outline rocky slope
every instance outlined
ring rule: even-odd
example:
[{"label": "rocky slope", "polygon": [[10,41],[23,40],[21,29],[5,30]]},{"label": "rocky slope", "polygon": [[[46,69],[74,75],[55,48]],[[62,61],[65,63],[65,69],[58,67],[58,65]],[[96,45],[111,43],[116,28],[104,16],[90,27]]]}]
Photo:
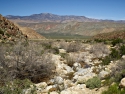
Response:
[{"label": "rocky slope", "polygon": [[30,39],[45,39],[45,37],[41,35],[32,29],[27,27],[22,27],[18,25],[19,29],[21,30],[23,34],[28,35],[26,36]]},{"label": "rocky slope", "polygon": [[116,31],[108,33],[104,33],[95,35],[93,38],[96,39],[100,39],[98,40],[103,39],[103,40],[108,39],[125,39],[125,31],[124,30],[122,31]]},{"label": "rocky slope", "polygon": [[15,24],[11,22],[7,19],[1,15],[0,16],[0,41],[3,42],[15,41],[19,41],[23,39],[25,39],[23,40],[27,39],[26,35],[25,35],[20,31],[18,27],[14,25]]},{"label": "rocky slope", "polygon": [[16,24],[15,24],[7,19],[1,15],[0,16],[0,37],[1,41],[16,41],[22,39],[28,38],[31,39],[42,39],[46,38],[44,37],[33,30],[29,28],[25,27],[22,27]]}]

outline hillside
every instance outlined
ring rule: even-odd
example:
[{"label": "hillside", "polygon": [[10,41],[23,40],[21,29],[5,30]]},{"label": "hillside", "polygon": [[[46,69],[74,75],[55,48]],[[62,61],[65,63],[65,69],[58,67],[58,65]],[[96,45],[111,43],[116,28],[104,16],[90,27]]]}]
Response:
[{"label": "hillside", "polygon": [[52,33],[67,34],[71,34],[75,35],[73,34],[88,36],[92,36],[97,34],[111,32],[117,30],[123,30],[125,29],[125,25],[124,23],[110,22],[74,22],[62,23],[50,22],[34,23],[29,23],[19,22],[21,23],[17,23],[21,25],[21,26],[25,26],[33,29],[42,34],[43,33],[48,33],[46,34]]},{"label": "hillside", "polygon": [[125,31],[113,31],[115,32],[106,33],[98,34],[93,37],[95,39],[100,39],[98,40],[102,39],[104,40],[107,39],[125,39]]},{"label": "hillside", "polygon": [[43,34],[45,33],[49,35],[50,33],[57,34],[65,34],[76,35],[91,36],[102,33],[106,33],[119,30],[124,30],[125,28],[125,21],[123,20],[116,21],[112,20],[103,20],[88,18],[84,16],[76,16],[66,15],[62,16],[48,13],[43,13],[39,14],[35,14],[28,16],[11,16],[13,15],[5,16],[12,21],[17,23],[21,26],[25,26],[30,28],[38,32],[39,33]]},{"label": "hillside", "polygon": [[15,24],[11,22],[7,19],[1,15],[0,16],[0,42],[8,42],[13,41],[13,42],[27,39],[26,35],[23,34],[22,31],[20,31],[18,27],[14,25]]},{"label": "hillside", "polygon": [[21,30],[23,34],[28,35],[26,36],[30,39],[44,39],[45,37],[41,35],[32,29],[27,27],[23,27],[18,25],[19,29]]}]

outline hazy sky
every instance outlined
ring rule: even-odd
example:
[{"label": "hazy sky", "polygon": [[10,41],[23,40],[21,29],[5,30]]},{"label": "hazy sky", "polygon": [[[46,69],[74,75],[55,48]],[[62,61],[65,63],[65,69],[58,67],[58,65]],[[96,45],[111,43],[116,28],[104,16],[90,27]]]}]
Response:
[{"label": "hazy sky", "polygon": [[24,16],[34,14],[45,13],[49,13],[61,15],[77,15],[89,17],[93,18],[104,19],[122,20],[125,20],[125,0],[0,0],[0,14],[4,15],[2,16],[11,15],[17,15]]}]

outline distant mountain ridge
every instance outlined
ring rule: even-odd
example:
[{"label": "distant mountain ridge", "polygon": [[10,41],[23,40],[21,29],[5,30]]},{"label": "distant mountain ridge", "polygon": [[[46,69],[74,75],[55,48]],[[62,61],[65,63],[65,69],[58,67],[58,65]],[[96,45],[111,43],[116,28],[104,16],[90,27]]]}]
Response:
[{"label": "distant mountain ridge", "polygon": [[78,35],[89,36],[93,36],[97,34],[106,33],[115,31],[119,30],[125,30],[125,20],[117,20],[119,21],[111,20],[106,20],[98,19],[88,18],[84,16],[67,15],[64,15],[62,16],[49,13],[42,13],[38,14],[34,14],[29,16],[14,16],[10,15],[6,16],[7,18],[13,22],[17,23],[21,26],[30,28],[36,31],[41,34],[63,34]]},{"label": "distant mountain ridge", "polygon": [[62,16],[54,14],[48,13],[41,13],[39,14],[35,14],[28,16],[19,16],[7,15],[6,18],[11,19],[27,20],[30,20],[40,22],[67,22],[71,21],[86,22],[97,22],[100,20],[84,17],[86,16],[82,16],[68,15],[64,15]]},{"label": "distant mountain ridge", "polygon": [[13,19],[14,21],[14,19],[23,20],[31,20],[37,22],[68,22],[72,21],[83,22],[99,22],[103,21],[106,22],[104,21],[112,22],[116,22],[125,23],[125,20],[120,20],[114,21],[116,20],[111,20],[105,19],[107,20],[99,19],[90,18],[83,16],[69,15],[59,15],[48,13],[42,13],[38,14],[33,14],[29,16],[18,16],[10,15],[4,16],[9,19]]}]

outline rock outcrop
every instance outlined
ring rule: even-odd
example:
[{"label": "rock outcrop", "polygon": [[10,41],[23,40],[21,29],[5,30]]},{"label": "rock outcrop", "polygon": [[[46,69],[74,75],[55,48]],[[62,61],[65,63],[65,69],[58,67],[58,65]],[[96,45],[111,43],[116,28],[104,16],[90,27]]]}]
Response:
[{"label": "rock outcrop", "polygon": [[0,41],[3,42],[8,42],[12,41],[10,42],[14,41],[13,42],[22,40],[26,40],[27,38],[28,37],[21,32],[23,31],[20,31],[18,27],[13,24],[15,23],[13,23],[1,15],[0,16]]}]

